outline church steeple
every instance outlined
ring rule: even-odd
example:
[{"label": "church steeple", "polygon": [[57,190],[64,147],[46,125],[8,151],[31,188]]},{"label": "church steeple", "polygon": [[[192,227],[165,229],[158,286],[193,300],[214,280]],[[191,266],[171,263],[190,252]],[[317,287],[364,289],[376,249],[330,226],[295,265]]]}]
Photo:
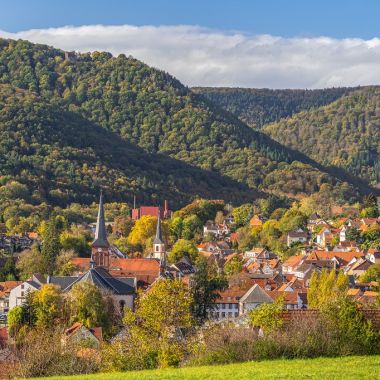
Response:
[{"label": "church steeple", "polygon": [[158,211],[158,215],[155,238],[153,242],[153,256],[158,259],[159,259],[161,263],[161,267],[165,267],[166,263],[166,248],[162,238],[161,219],[161,211],[159,207]]},{"label": "church steeple", "polygon": [[100,196],[98,212],[96,228],[95,234],[95,238],[92,244],[93,247],[98,247],[107,248],[109,247],[109,243],[107,239],[107,235],[105,221],[104,211],[103,200],[103,195],[101,191]]},{"label": "church steeple", "polygon": [[107,269],[109,268],[109,251],[110,245],[107,239],[107,235],[105,221],[103,201],[103,195],[101,191],[100,196],[96,228],[95,234],[95,238],[92,244],[92,257],[91,259],[97,267],[103,267]]},{"label": "church steeple", "polygon": [[162,240],[161,223],[160,213],[160,209],[159,208],[158,215],[156,230],[156,233],[154,241],[154,244],[163,244]]}]

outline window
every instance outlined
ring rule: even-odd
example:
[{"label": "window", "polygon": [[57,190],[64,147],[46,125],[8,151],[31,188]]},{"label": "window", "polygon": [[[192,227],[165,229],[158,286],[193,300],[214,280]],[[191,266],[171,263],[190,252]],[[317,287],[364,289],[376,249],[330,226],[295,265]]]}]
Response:
[{"label": "window", "polygon": [[21,289],[24,289],[24,284],[21,284]]},{"label": "window", "polygon": [[120,300],[119,302],[120,312],[123,313],[125,306],[125,302],[124,300]]},{"label": "window", "polygon": [[24,291],[21,291],[21,297],[24,297]]},{"label": "window", "polygon": [[156,245],[156,252],[159,252],[159,247],[160,246]]},{"label": "window", "polygon": [[224,312],[220,313],[222,314],[222,318],[225,318],[226,313]]},{"label": "window", "polygon": [[235,312],[235,317],[238,317],[238,312]]},{"label": "window", "polygon": [[229,309],[232,309],[233,308],[233,304],[229,304]]}]

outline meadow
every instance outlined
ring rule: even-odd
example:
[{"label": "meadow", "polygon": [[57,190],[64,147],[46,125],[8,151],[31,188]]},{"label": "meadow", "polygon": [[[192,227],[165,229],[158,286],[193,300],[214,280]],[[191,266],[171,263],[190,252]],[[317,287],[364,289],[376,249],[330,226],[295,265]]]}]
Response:
[{"label": "meadow", "polygon": [[234,364],[216,366],[190,367],[153,370],[135,371],[120,373],[109,373],[62,377],[58,376],[48,378],[52,380],[146,380],[209,380],[213,379],[224,380],[237,379],[241,380],[256,379],[374,379],[380,379],[380,356],[353,356],[349,357],[285,360],[276,360],[256,362],[249,362]]}]

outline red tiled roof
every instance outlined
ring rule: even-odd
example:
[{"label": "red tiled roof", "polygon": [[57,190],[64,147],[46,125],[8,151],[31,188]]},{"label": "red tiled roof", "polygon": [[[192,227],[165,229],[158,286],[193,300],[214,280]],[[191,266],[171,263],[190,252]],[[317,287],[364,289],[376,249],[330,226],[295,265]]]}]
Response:
[{"label": "red tiled roof", "polygon": [[240,298],[246,293],[246,290],[241,289],[237,287],[233,287],[235,288],[229,288],[222,292],[219,292],[220,298],[216,299],[216,303],[223,303],[221,304],[230,303],[238,303]]},{"label": "red tiled roof", "polygon": [[[155,259],[143,258],[110,258],[110,264],[109,271],[112,276],[119,277],[136,277],[138,282],[143,282],[149,284],[153,283],[155,279],[159,276],[160,269],[160,265],[159,261]],[[72,263],[77,266],[83,271],[88,271],[90,263],[90,258],[72,258]]]},{"label": "red tiled roof", "polygon": [[366,255],[362,252],[354,252],[328,251],[313,251],[308,255],[307,260],[330,260],[334,258],[335,257],[341,261],[345,264],[349,263],[353,258],[358,258],[363,257]]},{"label": "red tiled roof", "polygon": [[293,267],[299,264],[300,262],[304,257],[303,255],[298,255],[296,256],[292,256],[287,259],[283,264],[283,266],[288,266]]},{"label": "red tiled roof", "polygon": [[280,297],[284,297],[284,303],[287,304],[297,305],[298,303],[298,292],[294,292],[276,291],[267,291],[267,294],[274,300],[278,299]]}]

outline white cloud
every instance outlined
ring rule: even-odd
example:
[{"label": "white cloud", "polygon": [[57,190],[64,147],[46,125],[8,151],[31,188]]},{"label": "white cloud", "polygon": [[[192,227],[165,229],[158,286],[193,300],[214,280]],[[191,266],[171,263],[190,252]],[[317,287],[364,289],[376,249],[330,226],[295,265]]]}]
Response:
[{"label": "white cloud", "polygon": [[115,54],[122,53],[133,56],[153,66],[167,71],[189,86],[230,86],[284,88],[316,88],[336,86],[350,86],[374,84],[380,84],[380,39],[376,38],[370,40],[354,39],[335,39],[327,37],[303,38],[285,38],[266,35],[248,35],[238,32],[227,32],[192,26],[133,26],[129,25],[115,26],[92,25],[76,27],[70,26],[57,28],[28,30],[16,33],[0,32],[0,36],[8,38],[20,38],[40,43],[45,43],[66,50],[88,51],[105,50]]}]

